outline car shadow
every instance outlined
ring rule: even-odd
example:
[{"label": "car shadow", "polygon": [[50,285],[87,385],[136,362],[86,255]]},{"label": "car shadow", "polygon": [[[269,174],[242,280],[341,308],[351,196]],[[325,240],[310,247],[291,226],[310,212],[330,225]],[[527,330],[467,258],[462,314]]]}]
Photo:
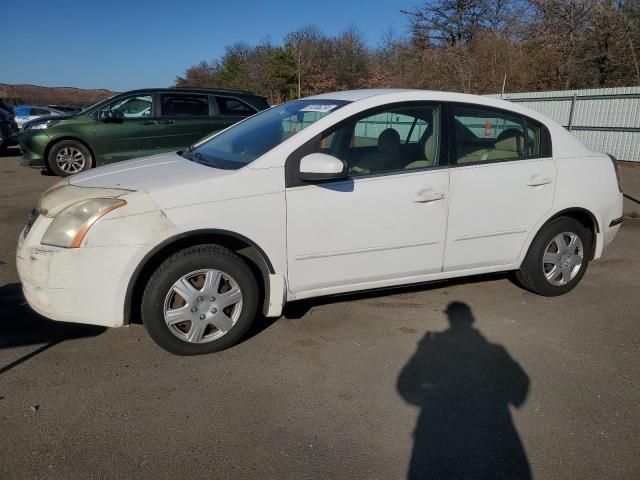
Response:
[{"label": "car shadow", "polygon": [[51,321],[39,315],[30,308],[25,300],[19,283],[11,283],[0,287],[0,349],[6,349],[34,345],[40,345],[37,349],[6,365],[0,365],[0,374],[4,373],[29,359],[61,342],[71,339],[95,336],[105,331],[105,327]]},{"label": "car shadow", "polygon": [[510,272],[495,273],[472,276],[408,285],[403,285],[395,287],[385,287],[383,288],[335,295],[294,301],[286,304],[283,310],[283,316],[288,319],[300,319],[306,315],[311,308],[323,305],[390,296],[418,292],[436,290],[458,285],[471,284],[485,282],[490,280],[507,279],[516,286],[517,283]]},{"label": "car shadow", "polygon": [[452,301],[445,310],[451,327],[443,332],[426,332],[415,353],[403,368],[397,380],[397,391],[406,402],[421,409],[414,432],[414,441],[408,475],[408,479],[469,479],[515,480],[532,478],[529,462],[511,416],[510,406],[518,408],[524,404],[529,388],[529,377],[503,346],[490,343],[473,325],[475,320],[470,307],[464,303]]},{"label": "car shadow", "polygon": [[10,157],[21,156],[21,151],[19,147],[17,146],[9,146],[11,147],[7,147],[4,149],[0,149],[0,157]]}]

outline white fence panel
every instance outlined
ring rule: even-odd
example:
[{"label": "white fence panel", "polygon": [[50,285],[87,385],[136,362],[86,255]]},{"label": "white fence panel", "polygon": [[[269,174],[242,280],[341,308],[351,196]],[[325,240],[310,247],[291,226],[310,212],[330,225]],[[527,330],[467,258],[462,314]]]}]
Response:
[{"label": "white fence panel", "polygon": [[[640,87],[623,87],[617,88],[538,92],[506,94],[502,98],[519,104],[543,114],[564,126],[590,149],[610,153],[620,160],[640,162]],[[490,95],[496,98],[500,95]]]}]

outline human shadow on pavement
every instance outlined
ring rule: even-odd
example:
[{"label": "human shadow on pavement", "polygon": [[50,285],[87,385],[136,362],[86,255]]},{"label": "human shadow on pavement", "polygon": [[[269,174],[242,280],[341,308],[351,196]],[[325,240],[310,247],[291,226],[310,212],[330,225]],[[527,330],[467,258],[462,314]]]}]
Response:
[{"label": "human shadow on pavement", "polygon": [[0,375],[40,353],[65,340],[99,335],[107,329],[103,327],[50,321],[33,311],[26,303],[19,283],[12,283],[0,287],[0,349],[5,349],[33,345],[41,345],[39,348],[6,365],[0,365]]},{"label": "human shadow on pavement", "polygon": [[448,330],[439,333],[427,332],[418,345],[417,351],[401,371],[397,384],[398,391],[405,401],[421,409],[414,433],[414,443],[408,475],[408,479],[474,480],[478,479],[507,480],[532,479],[531,469],[523,446],[512,420],[510,406],[521,407],[528,394],[529,379],[522,367],[512,358],[504,347],[490,343],[473,325],[475,319],[468,304],[453,301],[446,309],[450,326]]}]

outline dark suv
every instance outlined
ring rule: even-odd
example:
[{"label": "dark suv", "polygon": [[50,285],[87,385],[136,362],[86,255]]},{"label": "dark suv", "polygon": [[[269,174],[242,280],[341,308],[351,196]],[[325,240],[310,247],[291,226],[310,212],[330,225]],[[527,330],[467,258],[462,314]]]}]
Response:
[{"label": "dark suv", "polygon": [[16,144],[16,136],[18,132],[18,128],[13,113],[13,108],[6,102],[0,98],[0,152],[4,151],[6,147]]},{"label": "dark suv", "polygon": [[34,167],[43,167],[60,176],[66,176],[103,164],[184,148],[211,133],[229,126],[269,106],[265,98],[241,91],[232,91],[201,89],[168,88],[137,90],[117,95],[93,105],[74,115],[39,118],[25,124],[18,138],[24,154],[24,165]]}]

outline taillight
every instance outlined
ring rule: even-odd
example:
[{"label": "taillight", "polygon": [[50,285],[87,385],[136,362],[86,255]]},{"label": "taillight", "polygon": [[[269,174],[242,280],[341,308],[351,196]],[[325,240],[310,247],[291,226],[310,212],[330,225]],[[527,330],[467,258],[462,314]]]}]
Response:
[{"label": "taillight", "polygon": [[613,155],[609,154],[608,155],[612,162],[614,167],[616,177],[618,184],[619,191],[622,193],[623,192],[622,188],[621,177],[621,169],[618,161]]}]

